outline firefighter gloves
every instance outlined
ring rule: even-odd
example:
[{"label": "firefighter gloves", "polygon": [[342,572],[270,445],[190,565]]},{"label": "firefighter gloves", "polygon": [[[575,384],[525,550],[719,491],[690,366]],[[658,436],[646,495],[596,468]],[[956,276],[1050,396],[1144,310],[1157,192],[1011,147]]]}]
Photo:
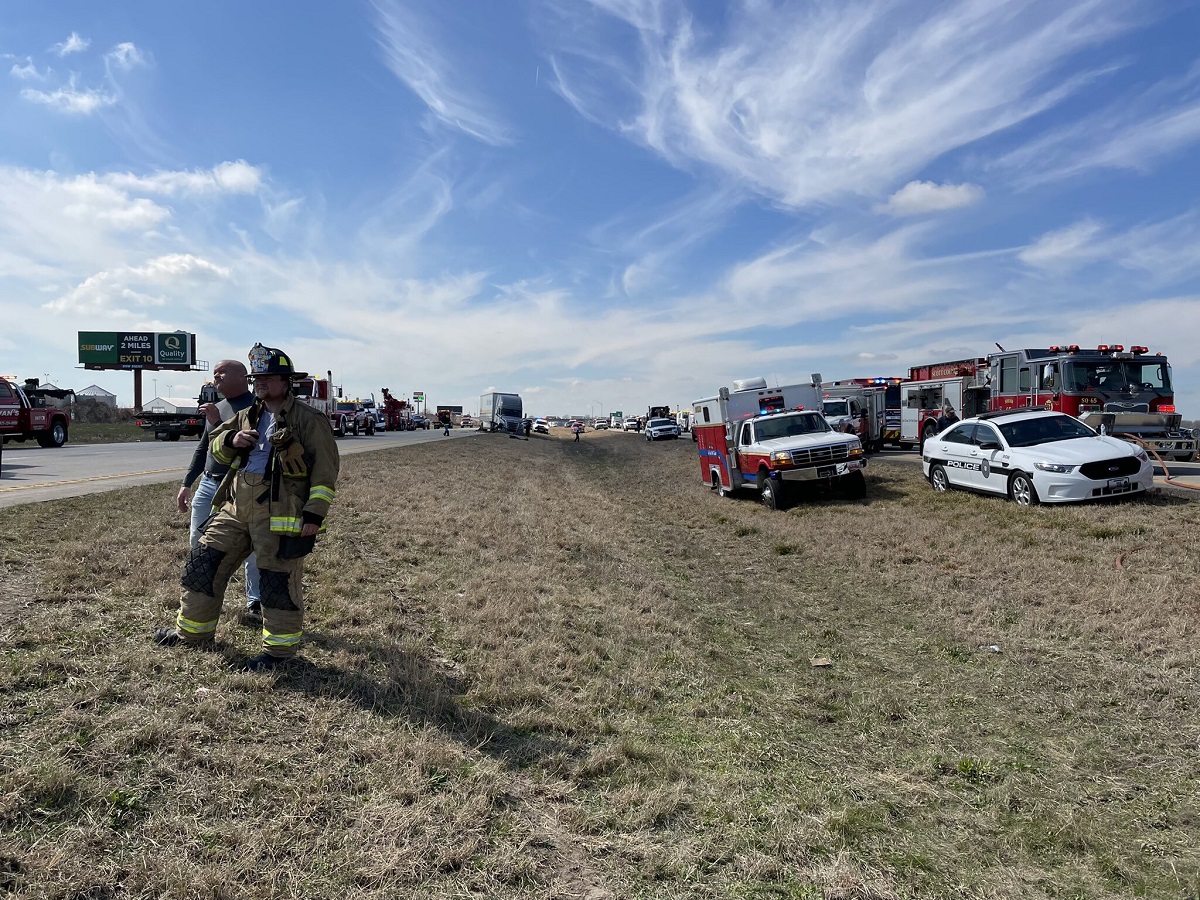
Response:
[{"label": "firefighter gloves", "polygon": [[276,460],[285,475],[296,477],[303,476],[308,473],[308,467],[304,460],[304,448],[293,436],[290,428],[283,428],[274,432],[269,439],[275,450]]}]

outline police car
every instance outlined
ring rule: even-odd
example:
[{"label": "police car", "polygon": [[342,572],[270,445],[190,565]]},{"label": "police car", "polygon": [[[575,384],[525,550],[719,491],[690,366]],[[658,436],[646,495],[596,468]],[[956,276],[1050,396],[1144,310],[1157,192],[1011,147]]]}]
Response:
[{"label": "police car", "polygon": [[1058,412],[1037,410],[1016,410],[986,414],[963,420],[926,440],[922,452],[923,470],[934,491],[942,492],[955,488],[1005,495],[1023,507],[1043,503],[1074,502],[1143,493],[1153,485],[1153,467],[1145,451],[1136,445],[1110,436],[1100,435],[1075,418]]}]

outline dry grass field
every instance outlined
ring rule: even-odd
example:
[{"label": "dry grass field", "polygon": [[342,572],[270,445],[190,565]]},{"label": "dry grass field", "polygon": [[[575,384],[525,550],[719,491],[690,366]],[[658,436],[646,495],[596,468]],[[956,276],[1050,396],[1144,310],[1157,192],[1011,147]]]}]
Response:
[{"label": "dry grass field", "polygon": [[690,441],[649,444],[634,435],[589,432],[583,440],[482,436],[346,458],[329,534],[308,564],[309,638],[301,661],[277,676],[234,674],[230,665],[257,648],[257,634],[237,620],[236,584],[213,653],[152,647],[150,629],[171,619],[188,532],[167,484],[0,511],[0,891],[17,897],[104,900],[131,898],[839,898],[1193,898],[1200,897],[1199,504],[1168,495],[1115,505],[1025,510],[997,499],[932,493],[909,463],[872,461],[866,503],[816,498],[779,514],[705,490]]}]

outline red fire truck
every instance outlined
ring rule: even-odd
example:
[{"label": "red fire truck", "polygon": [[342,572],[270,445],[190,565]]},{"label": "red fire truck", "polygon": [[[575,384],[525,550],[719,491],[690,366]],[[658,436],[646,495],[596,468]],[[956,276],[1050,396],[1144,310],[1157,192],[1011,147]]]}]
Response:
[{"label": "red fire truck", "polygon": [[1135,436],[1165,458],[1189,461],[1196,452],[1195,439],[1181,429],[1182,414],[1176,411],[1169,363],[1164,355],[1150,353],[1146,346],[1100,345],[1092,349],[1073,344],[989,353],[991,408],[997,410],[1020,408],[1046,408],[1072,415],[1094,428],[1116,436]]},{"label": "red fire truck", "polygon": [[793,488],[803,483],[837,485],[850,497],[858,500],[866,495],[862,444],[855,435],[834,431],[822,415],[819,373],[811,383],[769,388],[762,377],[734,382],[733,390],[722,387],[716,396],[694,401],[692,411],[692,426],[698,447],[702,480],[724,497],[741,488],[756,489],[763,504],[772,509],[782,508]]},{"label": "red fire truck", "polygon": [[909,380],[899,385],[900,419],[899,443],[902,448],[910,449],[937,432],[936,421],[948,405],[961,419],[988,411],[989,385],[989,363],[987,358],[980,357],[952,361],[909,368]]}]

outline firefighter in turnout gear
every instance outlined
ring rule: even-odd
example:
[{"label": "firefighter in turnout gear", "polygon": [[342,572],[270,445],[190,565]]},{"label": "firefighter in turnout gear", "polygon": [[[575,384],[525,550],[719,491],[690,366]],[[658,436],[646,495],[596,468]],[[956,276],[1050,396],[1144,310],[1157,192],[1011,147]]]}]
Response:
[{"label": "firefighter in turnout gear", "polygon": [[256,402],[213,430],[210,447],[215,458],[230,466],[214,498],[213,509],[218,511],[207,523],[198,546],[189,555],[180,581],[185,589],[174,628],[158,628],[154,640],[163,645],[212,646],[228,580],[252,551],[258,556],[263,619],[262,652],[241,664],[244,671],[266,671],[295,656],[303,638],[303,557],[312,550],[318,533],[325,530],[325,521],[335,493],[340,458],[327,416],[296,400],[291,391],[292,382],[305,377],[282,351],[259,344],[249,352],[251,378]]}]

